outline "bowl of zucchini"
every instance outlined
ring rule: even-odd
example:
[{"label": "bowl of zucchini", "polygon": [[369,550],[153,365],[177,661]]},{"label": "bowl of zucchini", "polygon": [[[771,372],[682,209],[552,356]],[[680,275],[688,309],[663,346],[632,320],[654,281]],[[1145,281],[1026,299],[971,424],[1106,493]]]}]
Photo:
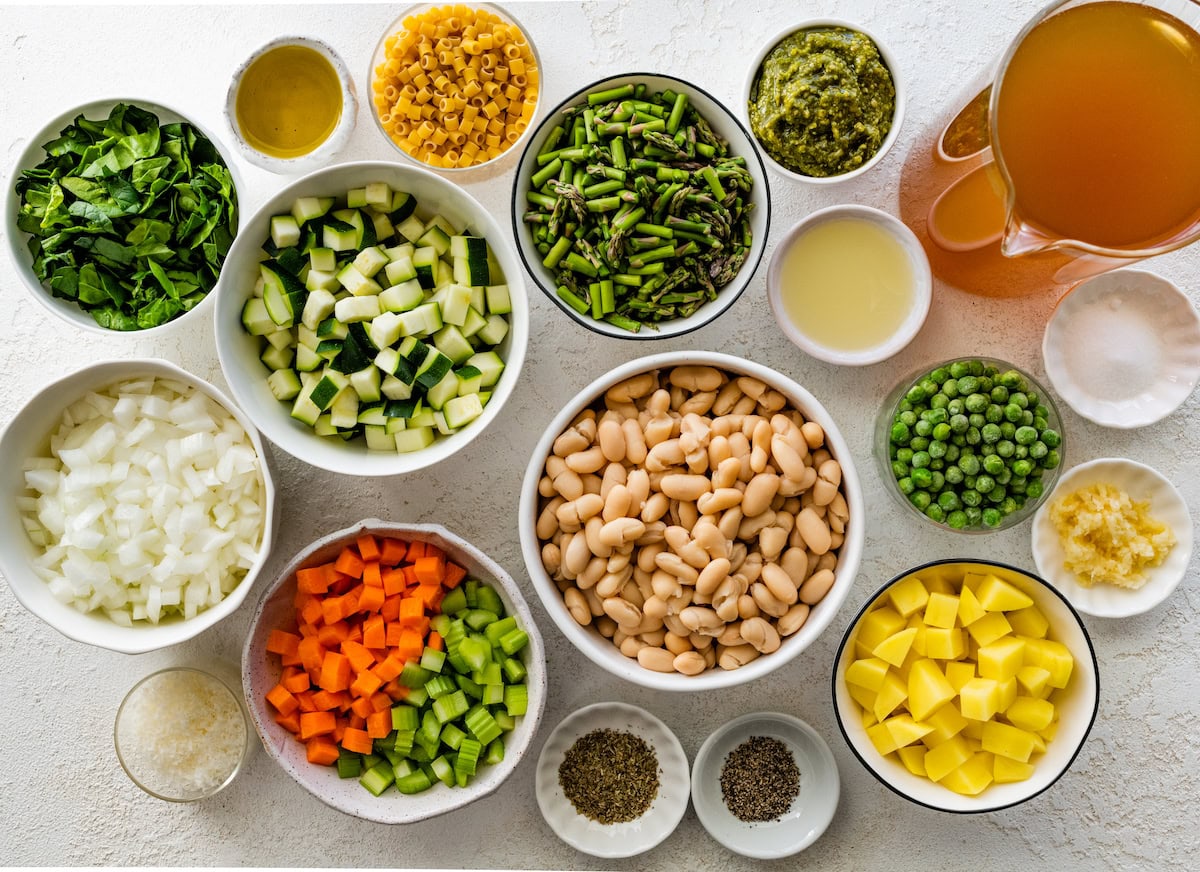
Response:
[{"label": "bowl of zucchini", "polygon": [[520,264],[495,220],[467,192],[427,170],[384,162],[360,162],[337,165],[309,174],[281,190],[248,220],[229,254],[218,288],[215,331],[221,367],[235,397],[263,434],[290,454],[314,466],[343,474],[381,476],[409,473],[449,457],[481,433],[497,415],[517,382],[528,339],[528,305]]}]

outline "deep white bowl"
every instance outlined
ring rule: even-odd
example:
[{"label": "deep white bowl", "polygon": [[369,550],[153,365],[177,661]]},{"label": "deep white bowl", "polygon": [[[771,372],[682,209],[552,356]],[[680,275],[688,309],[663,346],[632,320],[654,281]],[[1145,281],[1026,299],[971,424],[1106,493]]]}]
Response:
[{"label": "deep white bowl", "polygon": [[[750,283],[763,256],[770,223],[770,195],[765,168],[748,131],[726,107],[697,85],[668,75],[649,73],[630,73],[606,77],[578,89],[548,112],[526,146],[515,173],[512,201],[512,227],[521,259],[535,283],[558,308],[575,322],[600,335],[633,340],[663,339],[689,333],[713,321],[732,306]],[[754,205],[749,220],[753,241],[746,259],[733,279],[720,289],[716,299],[705,304],[688,317],[659,323],[656,330],[647,325],[635,333],[579,313],[557,296],[553,273],[543,265],[544,256],[538,252],[529,225],[523,219],[527,206],[526,195],[539,153],[564,109],[582,102],[590,92],[631,84],[643,83],[652,91],[671,90],[686,93],[689,101],[709,123],[714,132],[728,141],[731,155],[744,157],[754,182],[749,198]]]},{"label": "deep white bowl", "polygon": [[[788,339],[807,354],[823,361],[843,365],[868,365],[888,359],[906,347],[921,329],[929,311],[932,295],[932,276],[928,259],[919,241],[909,228],[892,215],[871,207],[859,205],[835,205],[813,212],[793,226],[776,246],[769,263],[767,282],[768,300],[777,324]],[[785,294],[783,264],[790,248],[801,236],[824,223],[842,219],[867,221],[883,229],[903,247],[910,263],[914,290],[912,308],[891,336],[876,346],[856,351],[838,349],[822,344],[804,332],[788,315],[783,300]]]},{"label": "deep white bowl", "polygon": [[[743,684],[768,674],[794,659],[819,637],[833,619],[853,585],[864,547],[867,512],[852,454],[829,413],[804,387],[779,373],[757,363],[721,353],[701,351],[666,352],[636,359],[605,373],[585,388],[555,416],[536,446],[522,481],[518,522],[522,551],[529,574],[546,611],[562,633],[592,662],[622,679],[657,690],[672,691],[710,690]],[[540,544],[535,529],[538,510],[538,483],[555,438],[569,426],[573,419],[612,386],[636,374],[683,365],[705,365],[758,379],[785,396],[791,405],[825,430],[826,446],[842,466],[842,488],[849,510],[849,520],[838,556],[835,582],[798,631],[782,640],[781,648],[730,671],[714,668],[693,676],[655,672],[624,656],[611,640],[602,636],[594,626],[579,626],[567,609],[562,595],[542,564]]]},{"label": "deep white bowl", "polygon": [[[95,100],[63,112],[45,124],[31,139],[14,164],[4,195],[5,237],[12,262],[23,282],[34,298],[51,313],[81,329],[106,336],[121,335],[136,337],[172,335],[183,324],[190,326],[198,324],[210,316],[217,289],[215,285],[198,305],[165,324],[143,330],[121,331],[101,327],[90,314],[71,301],[53,296],[33,272],[31,258],[26,245],[29,235],[16,229],[16,220],[20,207],[20,198],[15,192],[15,183],[21,172],[37,166],[46,157],[42,146],[58,137],[61,131],[81,114],[90,119],[104,119],[118,103],[128,103],[154,113],[163,124],[182,121],[189,123],[206,136],[220,155],[232,178],[237,206],[242,206],[236,195],[242,190],[242,180],[229,151],[222,141],[203,125],[165,104],[134,97]],[[231,229],[235,239],[241,222],[239,214],[238,225]]]},{"label": "deep white bowl", "polygon": [[[973,559],[933,561],[897,575],[873,594],[848,626],[833,663],[832,685],[837,723],[853,754],[883,785],[911,802],[936,810],[962,814],[991,812],[1017,805],[1039,795],[1058,781],[1077,758],[1096,718],[1099,704],[1099,667],[1091,641],[1082,620],[1064,596],[1040,577],[1005,564]],[[861,617],[895,585],[914,575],[947,572],[959,573],[963,570],[994,573],[1028,595],[1050,623],[1050,636],[1066,645],[1076,661],[1067,688],[1057,692],[1055,705],[1061,721],[1054,739],[1046,742],[1046,752],[1035,761],[1035,773],[1026,781],[991,785],[976,796],[963,796],[928,779],[912,774],[897,758],[881,756],[867,735],[859,706],[849,694],[844,677],[848,665],[855,659],[854,640]]]},{"label": "deep white bowl", "polygon": [[[547,691],[544,647],[539,630],[516,582],[504,569],[470,543],[440,525],[424,524],[413,525],[368,519],[318,539],[293,558],[263,594],[255,610],[242,654],[242,682],[251,719],[269,755],[302,787],[328,806],[350,815],[380,823],[412,823],[458,809],[494,792],[516,769],[538,729]],[[305,746],[276,722],[264,695],[280,680],[279,658],[265,654],[265,645],[272,629],[294,628],[295,572],[300,569],[327,562],[363,533],[431,543],[446,551],[447,557],[467,569],[469,575],[493,586],[507,610],[530,637],[525,656],[529,702],[527,714],[520,717],[514,730],[505,734],[505,757],[499,764],[482,766],[466,788],[450,788],[439,782],[420,794],[408,796],[391,790],[376,798],[355,779],[341,779],[334,767],[313,765],[307,761]]]},{"label": "deep white bowl", "polygon": [[[52,382],[25,404],[0,436],[0,491],[6,498],[0,501],[0,568],[13,594],[28,610],[67,637],[91,645],[128,654],[142,653],[170,646],[192,638],[236,611],[248,594],[268,556],[278,519],[274,509],[275,486],[262,440],[250,420],[216,387],[162,359],[130,359],[96,363]],[[245,430],[259,457],[263,486],[264,526],[256,560],[240,583],[221,602],[186,620],[174,615],[156,624],[137,622],[131,627],[119,626],[102,613],[83,613],[53,598],[47,585],[29,566],[37,551],[25,532],[15,498],[25,492],[23,460],[44,455],[65,409],[88,393],[123,381],[150,376],[187,383],[214,400],[235,418]]]},{"label": "deep white bowl", "polygon": [[[354,129],[358,106],[353,78],[345,64],[332,47],[319,39],[297,36],[284,36],[272,40],[257,50],[235,71],[227,93],[224,114],[226,123],[232,134],[240,156],[256,166],[278,174],[299,174],[312,171],[331,160],[334,155],[346,145]],[[284,46],[301,46],[317,52],[330,64],[336,73],[341,86],[341,112],[336,126],[326,139],[309,153],[289,158],[276,157],[262,152],[247,141],[242,133],[236,110],[237,98],[243,76],[251,65],[269,51]]]},{"label": "deep white bowl", "polygon": [[[1079,465],[1067,471],[1034,516],[1032,527],[1032,553],[1039,573],[1063,593],[1079,611],[1099,617],[1118,618],[1144,613],[1166,600],[1185,577],[1193,546],[1193,521],[1182,495],[1161,473],[1146,465],[1122,458],[1100,458]],[[1078,489],[1098,483],[1109,483],[1126,492],[1137,502],[1149,501],[1149,515],[1169,525],[1178,540],[1161,565],[1145,569],[1146,583],[1135,591],[1106,584],[1084,587],[1074,574],[1065,568],[1062,543],[1049,516],[1050,507],[1060,498]]]},{"label": "deep white bowl", "polygon": [[[774,859],[795,854],[815,842],[833,820],[840,797],[840,778],[835,759],[828,745],[816,730],[799,718],[779,712],[759,712],[742,715],[720,727],[707,738],[696,754],[692,774],[692,799],[697,816],[711,836],[732,851],[756,859]],[[727,756],[744,742],[758,736],[773,738],[787,746],[800,772],[799,793],[788,811],[777,820],[748,823],[735,816],[724,803],[721,775]]]},{"label": "deep white bowl", "polygon": [[824,28],[841,27],[867,36],[875,45],[891,76],[895,90],[895,104],[891,128],[874,155],[857,168],[834,176],[820,177],[801,174],[779,163],[754,139],[771,169],[787,179],[813,185],[829,185],[857,178],[879,163],[897,141],[905,112],[906,90],[896,57],[876,35],[861,25],[834,18],[813,18],[788,26],[764,43],[755,55],[749,67],[742,93],[740,117],[746,118],[749,127],[748,110],[751,92],[764,59],[785,38],[799,31]]},{"label": "deep white bowl", "polygon": [[[487,210],[461,188],[429,171],[392,162],[354,162],[331,166],[298,179],[279,191],[245,222],[225,264],[217,290],[215,335],[222,370],[235,397],[265,436],[288,453],[312,465],[337,473],[364,476],[400,475],[425,468],[454,454],[483,432],[496,417],[516,386],[524,359],[529,333],[528,303],[521,266],[499,226]],[[422,214],[440,213],[457,226],[466,225],[474,232],[485,237],[509,287],[513,307],[508,334],[497,350],[507,365],[482,416],[452,435],[441,437],[425,449],[405,454],[368,450],[362,438],[350,442],[317,436],[312,428],[290,417],[291,404],[277,401],[267,385],[268,369],[259,361],[261,338],[246,333],[241,321],[242,306],[252,293],[259,262],[266,259],[260,245],[269,237],[271,216],[289,212],[293,201],[300,196],[344,196],[348,189],[376,181],[388,183],[393,189],[406,191],[416,197]]]}]

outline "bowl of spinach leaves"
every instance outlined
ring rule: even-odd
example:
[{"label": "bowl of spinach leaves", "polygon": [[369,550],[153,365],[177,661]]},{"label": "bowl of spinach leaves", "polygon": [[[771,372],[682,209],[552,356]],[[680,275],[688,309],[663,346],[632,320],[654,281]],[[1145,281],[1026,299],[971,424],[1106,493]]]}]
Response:
[{"label": "bowl of spinach leaves", "polygon": [[109,100],[93,101],[53,118],[30,142],[18,162],[5,196],[6,235],[14,265],[34,296],[53,313],[81,328],[103,332],[144,332],[179,323],[187,314],[205,309],[238,226],[237,182],[233,166],[213,135],[169,107],[146,100]]}]

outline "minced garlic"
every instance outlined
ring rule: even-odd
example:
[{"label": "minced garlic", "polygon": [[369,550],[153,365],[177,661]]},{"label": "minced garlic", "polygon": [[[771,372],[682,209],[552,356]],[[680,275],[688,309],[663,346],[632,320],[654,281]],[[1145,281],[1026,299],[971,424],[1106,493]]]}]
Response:
[{"label": "minced garlic", "polygon": [[1176,541],[1173,531],[1165,524],[1149,515],[1149,502],[1137,502],[1121,489],[1106,483],[1097,483],[1074,491],[1055,501],[1050,507],[1049,516],[1062,542],[1065,557],[1063,566],[1075,573],[1080,584],[1088,588],[1098,583],[1107,583],[1129,589],[1139,589],[1147,580],[1143,569],[1160,565]]}]

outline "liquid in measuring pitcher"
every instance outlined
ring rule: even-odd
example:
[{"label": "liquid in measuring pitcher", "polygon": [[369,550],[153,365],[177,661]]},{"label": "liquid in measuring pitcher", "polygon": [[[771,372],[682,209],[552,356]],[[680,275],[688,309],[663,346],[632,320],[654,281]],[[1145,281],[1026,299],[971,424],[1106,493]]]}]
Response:
[{"label": "liquid in measuring pitcher", "polygon": [[[1200,229],[1200,36],[1187,24],[1159,8],[1130,2],[1093,2],[1056,11],[1029,30],[1009,58],[990,112],[984,112],[993,88],[984,79],[954,118],[918,143],[906,162],[901,181],[901,216],[923,241],[936,275],[965,290],[997,296],[1014,296],[1041,291],[1122,265],[1155,247],[1177,245]],[[1009,196],[1012,202],[1006,241],[1002,240]],[[1088,250],[1070,247],[1071,241],[1086,243]]]}]

